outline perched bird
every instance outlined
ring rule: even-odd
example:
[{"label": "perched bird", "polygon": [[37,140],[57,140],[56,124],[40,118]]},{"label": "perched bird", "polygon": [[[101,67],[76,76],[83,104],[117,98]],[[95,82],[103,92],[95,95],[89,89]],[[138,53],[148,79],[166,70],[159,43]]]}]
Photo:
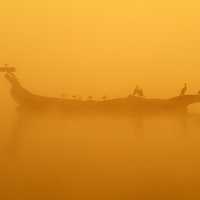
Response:
[{"label": "perched bird", "polygon": [[180,96],[186,95],[185,94],[187,91],[187,84],[185,82],[183,89],[181,91]]},{"label": "perched bird", "polygon": [[143,88],[142,90],[137,84],[133,92],[133,96],[137,96],[135,95],[142,97],[144,96],[143,92]]},{"label": "perched bird", "polygon": [[137,95],[139,90],[139,86],[137,84],[133,92],[133,96],[136,96]]}]

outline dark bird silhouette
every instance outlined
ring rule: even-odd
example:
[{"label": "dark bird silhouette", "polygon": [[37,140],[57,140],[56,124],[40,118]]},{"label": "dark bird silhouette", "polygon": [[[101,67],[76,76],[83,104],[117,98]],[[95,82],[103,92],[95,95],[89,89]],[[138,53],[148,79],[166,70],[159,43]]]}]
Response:
[{"label": "dark bird silhouette", "polygon": [[139,88],[139,87],[137,84],[133,92],[133,96],[137,96],[135,95],[142,97],[144,96],[143,89]]},{"label": "dark bird silhouette", "polygon": [[137,84],[133,92],[133,96],[136,96],[137,95],[139,90],[139,86]]},{"label": "dark bird silhouette", "polygon": [[[185,91],[182,92],[183,95],[180,99],[180,96],[176,96],[168,99],[150,98],[114,98],[108,101],[105,101],[103,104],[99,101],[88,101],[80,103],[79,101],[73,101],[70,99],[65,99],[61,101],[60,98],[40,96],[41,95],[34,94],[22,86],[15,75],[16,74],[10,73],[6,73],[5,77],[9,82],[11,86],[10,92],[12,97],[20,109],[18,109],[19,112],[22,111],[22,113],[33,112],[43,112],[48,111],[52,106],[53,110],[56,108],[63,110],[68,114],[72,112],[77,113],[84,112],[88,113],[93,113],[93,111],[98,111],[104,113],[118,113],[121,117],[121,114],[125,114],[130,115],[137,118],[143,118],[143,116],[149,116],[156,115],[160,116],[160,114],[174,115],[176,116],[185,117],[188,112],[188,106],[196,103],[200,103],[200,95],[184,95],[187,89],[187,85],[185,83]],[[93,99],[93,97],[89,95],[89,99]]]},{"label": "dark bird silhouette", "polygon": [[187,91],[187,84],[185,82],[183,89],[181,91],[180,96],[186,95],[185,94]]}]

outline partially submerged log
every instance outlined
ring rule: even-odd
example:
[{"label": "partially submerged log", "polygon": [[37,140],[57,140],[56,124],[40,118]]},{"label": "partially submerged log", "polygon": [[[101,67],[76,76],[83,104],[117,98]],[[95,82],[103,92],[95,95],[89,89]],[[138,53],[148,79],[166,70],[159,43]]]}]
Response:
[{"label": "partially submerged log", "polygon": [[13,98],[18,105],[20,109],[37,112],[42,112],[53,109],[66,114],[75,113],[79,114],[90,113],[100,113],[105,114],[107,113],[123,115],[132,115],[130,116],[138,115],[136,116],[145,115],[178,115],[187,114],[188,108],[189,105],[200,102],[200,95],[189,95],[177,96],[172,98],[166,99],[155,99],[140,97],[133,96],[129,97],[98,101],[90,100],[85,101],[60,98],[47,97],[33,94],[22,86],[13,73],[6,73],[5,77],[11,85],[11,94]]}]

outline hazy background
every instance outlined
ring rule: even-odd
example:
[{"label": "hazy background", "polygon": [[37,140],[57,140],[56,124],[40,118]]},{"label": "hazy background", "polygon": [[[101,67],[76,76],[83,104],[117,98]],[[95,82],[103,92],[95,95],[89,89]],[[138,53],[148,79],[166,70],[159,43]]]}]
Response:
[{"label": "hazy background", "polygon": [[[199,55],[200,41],[200,30],[199,26],[200,20],[200,16],[199,12],[200,4],[197,0],[186,1],[172,0],[165,2],[157,0],[139,0],[118,2],[111,0],[106,1],[104,0],[98,2],[90,0],[81,1],[73,0],[66,1],[62,0],[42,0],[44,1],[34,0],[25,1],[23,0],[13,1],[7,1],[1,2],[0,11],[0,43],[1,47],[0,62],[13,64],[17,67],[19,75],[27,87],[31,88],[38,92],[56,95],[60,95],[63,91],[70,94],[93,95],[98,97],[105,94],[109,96],[119,96],[126,95],[134,88],[136,83],[142,86],[147,96],[164,96],[175,95],[184,82],[188,82],[190,87],[190,91],[196,93],[196,89],[200,89],[199,68],[200,59]],[[45,86],[41,88],[41,83]]]},{"label": "hazy background", "polygon": [[[133,89],[136,83],[143,87],[146,97],[170,97],[178,94],[185,81],[189,84],[189,93],[196,93],[200,88],[199,69],[200,27],[199,1],[188,1],[170,0],[166,1],[154,0],[121,1],[103,0],[98,2],[90,0],[79,1],[49,0],[15,0],[8,0],[0,3],[0,64],[9,63],[17,67],[17,74],[24,86],[35,93],[48,96],[75,95],[87,96],[92,95],[96,98],[106,95],[110,97],[127,96]],[[95,117],[91,119],[75,118],[58,119],[51,116],[39,117],[27,122],[18,133],[16,138],[12,131],[15,127],[17,117],[15,109],[16,105],[10,97],[8,84],[0,74],[0,179],[0,198],[4,200],[42,200],[83,199],[116,200],[171,199],[178,200],[199,199],[199,180],[200,175],[199,148],[199,119],[190,122],[189,132],[186,136],[178,130],[177,125],[170,120],[166,122],[158,121],[148,121],[143,135],[136,135],[131,119],[115,119]],[[12,139],[17,139],[15,144]]]}]

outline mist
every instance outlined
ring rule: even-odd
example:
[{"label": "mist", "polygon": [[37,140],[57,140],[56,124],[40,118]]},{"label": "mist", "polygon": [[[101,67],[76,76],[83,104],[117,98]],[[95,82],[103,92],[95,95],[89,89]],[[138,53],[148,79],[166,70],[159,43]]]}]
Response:
[{"label": "mist", "polygon": [[[33,94],[48,97],[55,97],[57,102],[63,99],[81,99],[81,103],[87,101],[90,96],[94,102],[102,101],[102,96],[108,99],[127,98],[133,91],[137,84],[144,90],[144,99],[168,99],[179,95],[185,82],[188,86],[186,95],[196,95],[200,88],[199,70],[200,18],[199,10],[200,3],[194,0],[187,2],[176,0],[161,1],[155,0],[126,1],[120,2],[109,0],[94,1],[68,0],[47,0],[9,1],[1,2],[0,13],[0,42],[1,46],[0,63],[16,67],[16,75],[22,87]],[[36,108],[27,113],[20,112],[20,106],[12,97],[9,84],[0,73],[0,134],[0,199],[7,200],[40,200],[44,199],[53,200],[88,200],[92,199],[109,200],[181,199],[200,199],[199,186],[200,182],[199,163],[200,121],[199,114],[200,108],[198,103],[189,106],[188,122],[187,128],[180,125],[179,119],[167,116],[163,118],[159,116],[145,119],[141,128],[132,117],[118,114],[97,113],[85,116],[81,114],[70,115],[69,113],[51,109],[35,113]],[[40,100],[39,96],[31,96],[24,104],[28,104],[30,99],[35,98]]]},{"label": "mist", "polygon": [[129,117],[120,117],[105,115],[96,115],[84,117],[79,115],[73,116],[68,115],[64,116],[58,112],[52,111],[37,115],[30,113],[20,118],[12,102],[9,108],[8,103],[4,105],[4,109],[1,115],[1,165],[0,169],[1,177],[1,199],[28,199],[128,199],[198,199],[200,195],[199,192],[199,142],[200,138],[199,134],[199,126],[200,118],[197,116],[190,119],[187,132],[186,134],[173,118],[153,118],[145,121],[145,125],[142,131],[138,132],[133,119]]},{"label": "mist", "polygon": [[[190,86],[190,93],[195,93],[200,89],[199,72],[199,23],[200,19],[199,10],[199,2],[192,0],[190,3],[177,0],[175,1],[161,2],[157,0],[150,1],[131,1],[127,0],[122,3],[118,3],[112,0],[108,1],[95,2],[88,0],[83,2],[79,0],[73,1],[67,1],[62,0],[56,1],[50,0],[41,2],[37,0],[26,2],[21,0],[10,3],[10,1],[3,2],[0,11],[1,20],[0,23],[2,32],[0,34],[1,49],[0,59],[2,64],[8,63],[17,67],[18,75],[23,81],[27,87],[41,94],[50,94],[53,96],[58,96],[63,92],[69,95],[92,95],[98,98],[104,95],[111,97],[122,96],[126,95],[132,91],[136,84],[141,85],[144,89],[146,96],[157,97],[166,97],[175,96],[184,83],[187,82]],[[45,88],[40,86],[45,84]]]}]

